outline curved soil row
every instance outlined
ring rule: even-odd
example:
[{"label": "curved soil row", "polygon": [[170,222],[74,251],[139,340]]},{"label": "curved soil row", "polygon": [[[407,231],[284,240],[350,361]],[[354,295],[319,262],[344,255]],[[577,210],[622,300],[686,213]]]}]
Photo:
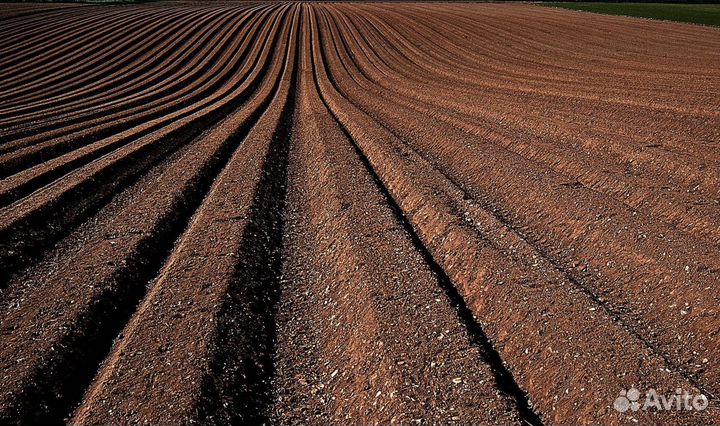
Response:
[{"label": "curved soil row", "polygon": [[304,25],[300,84],[290,160],[288,203],[291,208],[285,219],[286,235],[283,241],[283,275],[278,311],[276,368],[273,419],[277,424],[407,424],[418,418],[437,424],[499,422],[505,424],[519,424],[520,420],[509,397],[500,391],[482,348],[471,344],[471,337],[440,288],[437,277],[427,265],[353,148],[320,99],[314,81],[308,20],[307,16]]},{"label": "curved soil row", "polygon": [[[428,128],[428,120],[419,120],[410,114],[403,115],[395,108],[381,108],[363,91],[359,91],[354,84],[344,84],[353,99],[357,99],[376,116],[480,203],[501,213],[505,221],[533,242],[549,259],[571,275],[579,287],[591,294],[637,335],[647,336],[646,341],[672,365],[697,379],[703,376],[705,392],[715,395],[715,371],[703,365],[702,359],[711,359],[719,349],[714,333],[707,327],[716,314],[712,306],[719,299],[710,283],[717,280],[717,266],[720,262],[710,248],[677,232],[581,187],[566,186],[562,177],[538,168],[524,159],[509,155],[491,145],[477,146],[471,138],[440,123],[434,123],[435,129]],[[656,301],[673,296],[675,304],[644,304],[651,281]],[[525,170],[527,175],[518,175],[513,170]],[[681,283],[683,296],[675,296]],[[526,204],[533,196],[538,198],[532,205]],[[647,238],[652,233],[660,234],[661,238]],[[447,140],[437,139],[438,130]],[[687,314],[677,314],[676,306]],[[484,164],[496,164],[489,170]]]},{"label": "curved soil row", "polygon": [[[432,116],[462,131],[479,136],[482,142],[494,143],[522,156],[549,167],[567,177],[569,185],[583,185],[613,197],[639,211],[644,212],[694,236],[703,238],[714,244],[720,243],[720,232],[714,224],[719,220],[718,211],[702,192],[697,190],[688,192],[683,188],[664,187],[662,177],[655,173],[640,173],[635,166],[632,174],[628,174],[626,150],[621,157],[588,150],[591,146],[585,144],[574,151],[552,139],[540,135],[530,134],[523,138],[523,128],[508,126],[506,119],[501,127],[497,121],[484,120],[478,122],[477,114],[459,114],[456,108],[442,105],[438,98],[420,94],[407,87],[417,73],[404,72],[402,77],[389,81],[388,77],[393,70],[381,72],[373,70],[373,66],[382,67],[385,61],[379,61],[376,55],[374,63],[364,62],[364,54],[370,53],[369,48],[357,51],[358,65],[364,77],[374,74],[372,82],[381,86],[372,90],[387,103],[402,103],[401,108],[413,109],[419,113]],[[388,94],[404,86],[402,93]],[[412,96],[422,96],[422,102]],[[395,69],[402,70],[402,66],[395,65]],[[423,85],[433,85],[424,81]]]},{"label": "curved soil row", "polygon": [[[11,283],[3,297],[2,332],[9,333],[8,342],[25,342],[23,355],[18,353],[12,344],[0,351],[0,361],[8,378],[0,398],[0,413],[6,422],[50,421],[60,414],[69,414],[73,401],[95,372],[94,366],[106,355],[100,342],[111,343],[145,291],[145,283],[156,275],[174,242],[204,198],[218,173],[222,170],[248,130],[270,101],[271,94],[285,55],[272,49],[279,43],[269,40],[263,51],[263,62],[272,60],[273,64],[256,95],[233,116],[226,119],[202,136],[142,191],[142,197],[113,213],[106,221],[98,223],[85,238],[79,250],[62,255],[54,261],[54,267],[41,276],[24,276]],[[272,39],[280,39],[281,19],[271,29]],[[279,9],[276,14],[286,15],[286,11]],[[92,276],[82,272],[92,270]]]},{"label": "curved soil row", "polygon": [[[221,11],[202,16],[190,15],[185,19],[192,19],[194,24],[201,31],[195,32],[178,31],[184,22],[176,22],[166,29],[170,36],[146,44],[135,61],[128,64],[128,69],[106,70],[92,79],[92,83],[83,85],[73,90],[66,89],[51,97],[47,92],[42,100],[33,102],[27,101],[14,108],[4,109],[0,117],[4,118],[5,127],[22,125],[26,130],[33,119],[44,118],[42,127],[47,126],[48,118],[53,118],[62,111],[70,112],[74,115],[100,108],[109,103],[114,103],[125,94],[132,93],[134,97],[142,94],[142,90],[164,81],[168,84],[182,74],[177,73],[184,63],[192,62],[192,54],[217,37],[217,32],[223,23],[225,26],[232,16]],[[184,45],[192,45],[196,49],[178,49]],[[214,19],[221,14],[224,19]]]},{"label": "curved soil row", "polygon": [[[268,361],[272,344],[272,309],[265,306],[275,297],[273,264],[279,252],[275,245],[281,232],[283,173],[291,119],[293,81],[297,18],[283,23],[287,57],[283,73],[277,65],[271,69],[272,75],[282,76],[273,99],[249,132],[219,176],[161,271],[105,361],[75,414],[71,424],[165,423],[182,424],[198,422],[205,424],[227,424],[233,422],[260,422],[266,417]],[[243,126],[247,113],[241,109],[227,120],[227,126]],[[126,371],[143,371],[143,376],[127,375]],[[179,369],[185,372],[181,380],[173,373]],[[199,282],[196,277],[207,277],[207,281]],[[173,407],[158,411],[157,407]]]},{"label": "curved soil row", "polygon": [[[184,116],[171,115],[162,119],[172,123],[138,139],[131,139],[125,134],[120,134],[101,142],[105,146],[124,142],[128,144],[74,171],[0,211],[3,223],[0,233],[2,240],[0,244],[0,255],[10,272],[25,264],[37,255],[38,250],[48,246],[93,212],[116,191],[128,184],[151,163],[170,153],[225,117],[227,113],[236,107],[235,102],[241,102],[249,97],[266,74],[270,64],[266,56],[268,50],[273,48],[271,38],[264,38],[265,43],[250,46],[250,60],[227,66],[237,68],[243,66],[249,74],[235,74],[229,84],[233,84],[232,90],[223,97],[217,94],[206,102],[216,101],[198,111],[192,110]],[[69,155],[82,155],[87,150],[91,150],[90,159],[94,158],[92,151],[98,147],[92,145]],[[273,28],[265,25],[261,30],[267,34]],[[144,124],[152,130],[154,122]],[[61,165],[60,173],[66,170]],[[9,280],[9,273],[4,278]],[[29,181],[32,185],[38,182]]]},{"label": "curved soil row", "polygon": [[[32,84],[32,77],[27,71],[34,70],[38,75],[38,80],[42,81],[45,76],[58,68],[71,59],[81,63],[87,59],[87,53],[104,49],[96,42],[105,42],[111,45],[113,41],[121,43],[125,27],[132,29],[133,25],[127,25],[126,19],[133,23],[133,17],[146,15],[139,11],[124,12],[118,11],[92,20],[92,25],[87,25],[83,23],[72,25],[55,37],[46,37],[37,43],[29,41],[29,45],[36,44],[38,51],[33,51],[32,47],[22,52],[26,58],[9,55],[4,69],[5,74],[2,87],[5,96],[9,95],[15,96],[15,84],[19,93],[23,93],[23,81]],[[160,16],[178,14],[178,11],[156,11]],[[107,32],[106,27],[114,31]],[[14,88],[10,92],[7,88]],[[44,68],[35,68],[40,65]],[[119,37],[112,33],[118,33]],[[77,31],[72,30],[77,27]]]},{"label": "curved soil row", "polygon": [[241,26],[245,20],[238,21],[212,44],[203,46],[201,50],[191,57],[186,66],[193,72],[184,72],[180,78],[175,79],[180,86],[171,85],[151,86],[137,98],[113,108],[97,111],[82,119],[72,118],[49,126],[49,130],[5,143],[3,150],[8,153],[2,155],[8,173],[16,171],[28,162],[36,161],[40,154],[45,158],[65,152],[79,145],[119,132],[128,128],[182,109],[187,110],[212,92],[218,92],[232,80],[233,75],[241,69],[244,61],[228,61],[235,53],[244,59],[255,43],[247,43],[246,37],[257,38],[257,31],[262,30],[261,20],[267,17],[265,12],[247,17],[253,25]]},{"label": "curved soil row", "polygon": [[[183,1],[140,5],[97,6],[1,5],[0,15],[0,423],[5,424],[576,424],[711,424],[720,422],[720,287],[720,153],[716,150],[720,136],[720,32],[713,28],[570,12],[524,4],[406,3],[292,4]],[[673,396],[678,389],[710,398],[707,410],[617,410],[616,399],[630,388]]]},{"label": "curved soil row", "polygon": [[[332,94],[335,90],[321,70],[318,82],[332,109],[356,140],[434,255],[456,283],[476,315],[498,315],[487,317],[483,323],[497,327],[493,341],[506,346],[499,351],[514,373],[522,376],[521,384],[530,394],[540,411],[552,423],[574,418],[581,409],[577,395],[587,392],[582,401],[613,400],[618,388],[641,384],[640,388],[655,387],[671,382],[684,386],[693,386],[674,365],[668,365],[665,358],[653,352],[646,342],[617,322],[615,315],[597,304],[598,299],[574,287],[571,278],[551,262],[542,261],[545,255],[526,242],[527,258],[511,262],[510,254],[522,248],[510,243],[489,241],[489,229],[473,237],[477,224],[494,219],[494,238],[506,238],[517,233],[492,214],[484,213],[481,205],[469,210],[474,194],[462,191],[439,171],[435,171],[438,182],[427,181],[434,167],[381,126],[344,99]],[[568,381],[568,400],[564,403],[554,390],[543,396],[547,375],[552,375],[554,383]],[[598,412],[582,412],[585,417],[597,416],[605,421],[623,422],[623,415],[602,410]],[[536,357],[529,360],[532,348],[526,346],[529,338],[547,340],[547,351],[536,352]],[[617,361],[618,357],[629,357],[625,362],[615,362],[600,369],[589,367],[602,358]],[[340,61],[329,61],[335,79],[344,72]],[[410,159],[425,165],[423,169],[410,163],[405,174],[399,166]],[[449,191],[454,194],[454,201],[439,202],[439,196]],[[561,359],[573,358],[573,369],[553,358],[553,354]],[[688,418],[682,416],[670,421],[674,413],[669,413],[664,421],[687,422]],[[624,341],[622,351],[606,344],[613,341]],[[352,87],[344,77],[339,80],[344,87]],[[537,281],[550,274],[545,284],[538,285]],[[543,294],[532,290],[537,287],[553,294]],[[656,372],[666,370],[673,378],[669,378]],[[356,99],[361,96],[357,91],[349,89]],[[518,236],[514,238],[516,244],[526,241]],[[486,167],[484,172],[471,176],[488,176]],[[507,246],[505,253],[494,245]],[[423,188],[429,188],[427,195],[421,196]],[[628,350],[628,345],[637,345],[635,350]],[[528,285],[527,294],[519,290]],[[499,264],[488,263],[494,257]],[[548,363],[542,368],[538,368],[538,363]],[[595,410],[593,403],[585,408]],[[600,375],[593,378],[583,376]]]}]

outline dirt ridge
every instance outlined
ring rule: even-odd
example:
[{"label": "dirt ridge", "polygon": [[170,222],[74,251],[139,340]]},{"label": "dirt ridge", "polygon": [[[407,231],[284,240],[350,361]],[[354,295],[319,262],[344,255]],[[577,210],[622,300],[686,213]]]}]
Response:
[{"label": "dirt ridge", "polygon": [[[0,5],[0,420],[4,424],[559,424],[710,424],[720,422],[720,287],[720,227],[720,153],[720,33],[714,28],[566,12],[527,4],[172,2],[117,6]],[[630,388],[673,396],[677,389],[709,399],[707,410],[619,410]]]}]

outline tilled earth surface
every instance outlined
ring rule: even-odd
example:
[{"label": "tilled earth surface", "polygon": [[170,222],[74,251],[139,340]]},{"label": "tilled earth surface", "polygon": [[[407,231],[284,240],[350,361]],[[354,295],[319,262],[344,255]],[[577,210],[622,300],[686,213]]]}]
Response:
[{"label": "tilled earth surface", "polygon": [[[569,424],[711,424],[720,419],[720,29],[509,4],[350,4],[237,2],[207,3],[180,2],[127,6],[2,4],[0,17],[0,424]],[[706,395],[710,405],[704,410],[615,410],[615,400],[630,388],[666,395]]]}]

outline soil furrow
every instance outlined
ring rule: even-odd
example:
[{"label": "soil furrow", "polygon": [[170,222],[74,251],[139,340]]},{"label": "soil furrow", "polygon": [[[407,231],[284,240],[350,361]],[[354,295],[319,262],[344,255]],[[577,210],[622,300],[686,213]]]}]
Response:
[{"label": "soil furrow", "polygon": [[[430,160],[434,166],[442,170],[479,202],[506,211],[514,229],[521,230],[543,254],[572,274],[574,280],[600,300],[637,335],[641,335],[669,361],[671,366],[687,375],[709,394],[715,394],[713,372],[703,366],[701,360],[713,356],[718,349],[712,334],[707,335],[705,320],[716,314],[710,307],[717,298],[709,284],[715,278],[718,261],[709,248],[643,216],[583,188],[564,187],[562,177],[543,171],[535,171],[532,165],[496,150],[491,146],[473,147],[472,139],[439,124],[435,124],[449,140],[441,143],[428,130],[426,119],[410,125],[414,118],[407,116],[400,118],[408,126],[398,126],[398,116],[388,119],[390,109],[379,111],[375,106],[370,106],[374,114]],[[639,306],[638,298],[647,296],[647,283],[654,279],[659,275],[660,283],[654,287],[661,294],[675,294],[677,283],[684,283],[684,293],[689,311],[703,312],[704,318],[690,318],[672,312],[673,306]],[[516,197],[528,198],[527,190],[544,201],[550,192],[555,203],[537,202],[532,209],[519,204]],[[646,228],[659,229],[663,236],[661,243],[638,240],[633,236],[647,234]],[[513,166],[543,178],[542,182],[509,172]],[[578,265],[588,265],[597,256],[602,265],[596,265],[594,273],[584,273]],[[347,83],[353,98],[360,99],[365,95]],[[484,152],[488,155],[482,164],[496,164],[490,169],[476,161]],[[649,269],[649,263],[668,275],[666,279]],[[675,330],[687,330],[691,337],[668,331],[671,323]],[[517,225],[519,210],[527,219],[527,224]],[[597,222],[596,217],[585,212],[596,212],[607,219]],[[695,263],[698,269],[690,279],[690,263]],[[700,379],[693,370],[700,370],[708,379]],[[574,241],[564,246],[558,246],[563,241]],[[367,108],[371,101],[365,100],[361,103]],[[568,228],[580,229],[569,234]],[[490,182],[503,182],[501,187]],[[695,368],[682,367],[691,363]],[[548,238],[549,233],[555,233],[553,238]]]},{"label": "soil furrow", "polygon": [[[478,106],[477,94],[468,89],[459,90],[447,84],[443,84],[440,79],[433,77],[434,73],[423,70],[422,63],[423,57],[416,52],[410,52],[405,49],[399,49],[397,45],[394,49],[385,49],[383,57],[387,61],[399,54],[403,54],[396,59],[406,64],[395,67],[391,74],[402,75],[398,81],[413,80],[418,80],[425,84],[432,86],[440,86],[437,90],[449,90],[454,96],[440,99],[423,95],[422,93],[414,92],[415,96],[427,99],[430,103],[441,104],[452,103],[452,110],[464,110],[474,116],[485,116],[493,106],[493,97],[497,95],[497,91],[491,86],[482,87],[482,92],[488,101]],[[637,133],[638,129],[631,133],[626,131],[621,133],[616,132],[618,120],[626,119],[628,113],[634,113],[633,120],[625,120],[629,123],[638,122],[643,133],[647,129],[657,133],[658,126],[648,126],[644,117],[656,123],[666,121],[672,124],[671,128],[678,125],[680,119],[690,122],[686,125],[689,130],[706,130],[711,127],[710,122],[705,126],[692,125],[692,121],[698,119],[691,117],[684,117],[677,114],[657,115],[641,109],[624,107],[616,110],[622,112],[622,115],[602,120],[601,114],[610,109],[606,108],[599,109],[593,116],[592,126],[588,126],[586,121],[575,129],[579,136],[584,136],[589,133],[595,139],[599,138],[597,133],[593,134],[599,127],[599,123],[606,122],[615,129],[613,137],[623,139],[622,143],[618,143],[607,137],[603,138],[603,144],[594,144],[594,150],[613,148],[610,152],[611,155],[624,156],[626,161],[634,158],[627,156],[628,152],[627,146],[628,142],[632,142],[639,147],[644,147],[652,141],[667,139],[667,135],[657,134],[646,136],[637,142],[627,139]],[[517,108],[512,102],[507,100],[518,96],[517,92],[510,90],[506,92],[512,97],[505,96],[497,101],[497,105],[504,107],[492,115],[493,120],[507,121],[519,116],[525,123],[535,115],[545,115],[531,125],[535,128],[542,128],[553,123],[563,103],[557,102],[557,98],[551,97],[547,101],[543,101],[544,108],[536,108],[532,110],[533,115],[525,114],[507,114],[508,103]],[[698,180],[699,175],[685,164],[683,168],[679,165],[673,166],[678,176],[670,175],[678,178],[685,174],[685,181]],[[681,146],[688,146],[695,143],[692,136],[684,139]],[[366,38],[377,37],[378,30],[366,32]],[[537,100],[528,96],[523,100],[534,104],[539,103],[541,98]],[[672,157],[663,158],[662,164],[673,164]],[[664,173],[663,169],[655,168],[653,174]],[[571,115],[563,111],[563,118],[571,119]],[[714,182],[717,187],[717,177],[712,180],[708,180],[708,184]],[[708,135],[698,134],[695,138],[702,138]],[[597,105],[597,100],[593,100],[590,107]],[[557,132],[556,137],[563,137],[563,133]],[[361,23],[366,17],[356,19]],[[376,43],[374,46],[381,47],[385,45]],[[692,183],[687,189],[691,188],[697,184]],[[635,158],[635,163],[642,158]],[[412,67],[416,70],[408,72]],[[700,148],[707,152],[701,144]],[[677,173],[679,168],[683,173]],[[567,109],[578,107],[574,106]]]},{"label": "soil furrow", "polygon": [[30,262],[51,245],[105,203],[115,193],[138,177],[151,163],[181,146],[222,118],[240,102],[254,92],[270,65],[266,55],[269,48],[268,43],[277,43],[277,39],[253,46],[255,58],[249,65],[250,75],[245,79],[236,75],[239,85],[231,96],[212,108],[206,107],[203,114],[194,114],[183,120],[178,120],[146,137],[133,141],[129,145],[111,153],[0,211],[3,225],[0,229],[0,258],[4,262],[7,273],[3,278],[7,281],[13,272]]},{"label": "soil furrow", "polygon": [[[341,98],[330,95],[334,90],[322,75],[322,66],[318,82],[331,108],[356,141],[395,198],[434,257],[454,282],[483,325],[487,325],[487,332],[523,389],[531,395],[531,400],[547,423],[572,423],[580,411],[584,417],[600,416],[604,421],[621,422],[622,417],[605,409],[593,412],[592,404],[583,408],[578,401],[613,401],[618,388],[629,387],[628,381],[642,388],[657,387],[670,382],[690,388],[694,387],[677,373],[669,370],[663,359],[652,352],[595,305],[591,299],[576,291],[551,267],[542,267],[536,255],[528,260],[530,266],[519,264],[487,240],[499,236],[508,239],[508,230],[477,207],[473,208],[471,200],[435,171],[437,182],[430,180],[433,173],[426,162],[389,133]],[[543,385],[549,376],[569,389],[567,401],[553,392],[545,393]],[[587,367],[603,359],[616,361],[622,357],[625,361],[604,365],[604,371]],[[664,413],[663,422],[689,422],[690,417],[673,417],[674,413]],[[526,345],[529,339],[547,341],[538,353]],[[632,345],[634,349],[619,351],[603,342],[623,341],[626,349]],[[558,360],[573,358],[572,367]],[[475,228],[483,221],[492,228]],[[508,243],[501,240],[495,243],[507,248]],[[517,241],[508,246],[517,251]],[[407,171],[401,172],[403,163],[407,164]],[[696,421],[704,421],[702,415]]]},{"label": "soil furrow", "polygon": [[[41,44],[37,53],[29,57],[30,61],[20,62],[20,58],[5,65],[5,74],[2,85],[0,85],[0,100],[11,93],[8,89],[13,86],[9,83],[18,85],[19,92],[23,89],[22,83],[31,79],[26,72],[37,66],[46,67],[37,70],[38,80],[42,81],[45,75],[72,58],[81,63],[85,60],[83,54],[89,54],[94,51],[103,50],[99,42],[108,42],[111,46],[113,41],[122,42],[122,35],[127,35],[123,29],[132,29],[134,25],[128,23],[134,22],[133,16],[141,17],[145,15],[139,11],[133,11],[129,13],[116,13],[109,16],[117,16],[117,19],[107,22],[108,18],[96,21],[94,31],[88,31],[84,24],[78,32],[69,31],[54,39],[52,43]],[[177,11],[165,11],[161,10],[156,12],[160,15],[177,14]],[[68,44],[67,40],[74,40]],[[87,40],[93,40],[89,44]]]},{"label": "soil furrow", "polygon": [[[85,85],[74,90],[66,90],[55,96],[45,95],[43,100],[35,102],[23,102],[22,107],[4,109],[0,117],[5,118],[6,127],[19,125],[38,117],[44,118],[44,127],[50,118],[64,111],[70,112],[75,115],[93,108],[97,109],[110,103],[117,103],[123,95],[132,94],[133,98],[139,97],[149,88],[164,81],[172,82],[184,74],[182,65],[191,62],[194,55],[202,52],[204,47],[216,39],[222,25],[228,25],[228,21],[235,16],[217,11],[213,14],[207,14],[201,19],[194,17],[187,17],[195,20],[195,24],[203,29],[198,33],[175,31],[160,48],[148,52],[127,67],[131,70],[120,69],[112,73],[106,71],[100,78],[96,77],[91,85]],[[183,44],[192,45],[193,49],[179,49]],[[182,28],[180,23],[175,23],[177,29]],[[253,9],[244,9],[243,13],[248,13]],[[140,102],[139,98],[133,100]]]},{"label": "soil furrow", "polygon": [[[44,87],[42,91],[33,92],[39,103],[46,105],[50,99],[65,99],[71,94],[79,92],[84,93],[101,83],[119,75],[122,81],[138,74],[144,74],[148,77],[157,78],[144,70],[154,62],[137,58],[135,65],[129,60],[119,61],[120,57],[114,57],[110,67],[106,66],[98,67],[87,72],[79,74],[75,77],[59,81],[54,86]],[[218,17],[229,18],[240,12],[244,13],[263,8],[259,7],[251,8],[244,8],[217,10],[210,13],[201,13],[197,11],[191,11],[184,14],[186,18],[194,19],[197,25],[197,30],[201,29],[202,17],[207,18],[214,17],[217,24]],[[154,46],[149,43],[138,49],[132,49],[126,53],[136,57],[141,54],[149,52],[154,61],[165,57],[157,53],[157,48],[149,49]],[[19,100],[15,99],[14,105],[24,108],[33,105],[32,98]],[[166,26],[166,31],[171,30],[173,26],[180,25],[180,29],[189,26],[176,18],[171,26]],[[181,53],[185,50],[198,50],[203,46],[188,45],[189,49],[180,49],[176,54]],[[156,43],[164,39],[157,37],[163,33],[153,34],[152,41]],[[175,36],[188,36],[187,32],[179,32]],[[92,85],[82,84],[84,82],[92,82]],[[124,70],[125,74],[120,74],[119,70]],[[217,37],[211,39],[217,40]],[[8,107],[12,104],[8,103]]]},{"label": "soil furrow", "polygon": [[[192,104],[176,111],[158,108],[153,115],[137,118],[135,122],[142,122],[142,126],[128,127],[138,123],[117,123],[113,126],[98,126],[99,132],[92,133],[86,132],[78,138],[66,140],[62,139],[54,140],[47,144],[25,148],[12,153],[1,156],[5,161],[4,165],[8,174],[23,168],[27,169],[2,181],[0,187],[3,194],[2,199],[18,199],[23,191],[28,194],[28,187],[39,187],[38,181],[46,183],[59,176],[108,152],[113,149],[150,134],[175,120],[191,116],[201,110],[202,104]],[[240,84],[238,72],[247,73],[251,71],[257,61],[257,47],[251,48],[258,33],[250,33],[249,39],[241,38],[237,48],[241,49],[241,59],[233,65],[225,64],[232,69],[227,74],[227,91]],[[221,97],[224,91],[217,91],[206,103]],[[68,153],[52,160],[53,155],[57,155],[74,148],[78,148]],[[37,166],[31,167],[40,160],[45,161]],[[262,31],[261,27],[251,26],[258,31]],[[201,96],[202,92],[194,97]],[[263,21],[259,20],[255,24]]]},{"label": "soil furrow", "polygon": [[[652,175],[652,180],[627,175],[626,168],[618,164],[614,176],[610,174],[608,163],[612,163],[614,159],[602,156],[595,152],[582,151],[581,158],[573,158],[566,147],[552,146],[553,141],[541,142],[537,138],[532,142],[518,139],[519,129],[513,129],[512,133],[501,129],[496,123],[485,122],[479,127],[470,116],[464,116],[436,105],[425,104],[404,94],[386,95],[403,83],[398,81],[395,85],[381,83],[382,89],[369,88],[356,78],[356,82],[367,90],[375,91],[378,98],[383,98],[386,104],[391,104],[400,109],[410,109],[422,114],[434,117],[464,132],[482,136],[482,142],[495,143],[527,158],[550,167],[554,170],[567,176],[569,182],[577,181],[577,185],[583,185],[608,195],[641,212],[645,212],[682,231],[704,239],[713,244],[720,243],[720,232],[714,224],[720,219],[720,210],[706,203],[703,195],[695,195],[679,189],[671,192],[666,186],[661,190],[656,188],[659,183],[656,175]],[[358,62],[354,62],[361,71],[364,78],[370,78],[367,74],[370,70],[361,66]],[[386,78],[387,74],[374,75],[374,82],[379,83]],[[350,62],[354,61],[352,53],[349,57]],[[592,164],[597,164],[595,169],[588,166]]]},{"label": "soil furrow", "polygon": [[[0,50],[3,55],[2,65],[7,66],[10,61],[15,61],[19,58],[30,58],[44,47],[53,47],[62,46],[62,43],[67,43],[67,38],[63,38],[72,30],[82,31],[84,25],[87,31],[93,29],[98,22],[112,22],[112,18],[123,16],[121,12],[115,13],[108,13],[96,8],[83,8],[79,14],[70,14],[56,21],[49,20],[44,16],[39,26],[26,25],[18,25],[21,29],[19,33],[7,35],[20,44],[8,44],[5,49]],[[49,48],[44,54],[53,53]],[[56,37],[55,43],[48,43]]]},{"label": "soil furrow", "polygon": [[[495,387],[490,368],[485,363],[482,349],[471,345],[470,338],[447,300],[437,288],[437,279],[423,261],[350,144],[318,96],[313,79],[309,24],[306,18],[301,69],[301,82],[290,163],[290,187],[281,299],[279,311],[277,369],[274,421],[281,424],[307,424],[348,423],[353,424],[406,423],[420,416],[430,423],[482,422],[492,418],[501,418],[503,423],[519,422],[506,396]],[[472,396],[482,395],[483,404],[462,403]],[[440,396],[427,405],[430,395]],[[393,247],[379,241],[393,241]]]},{"label": "soil furrow", "polygon": [[[0,3],[0,424],[22,424],[312,424],[639,424],[700,425],[720,423],[720,226],[720,28],[589,13],[518,3],[294,3],[176,0],[156,3],[72,5]],[[710,10],[712,5],[662,5],[667,9]]]},{"label": "soil furrow", "polygon": [[[97,229],[79,251],[59,261],[59,267],[29,286],[19,283],[11,285],[5,295],[2,326],[7,341],[24,340],[29,336],[41,334],[43,338],[33,339],[24,354],[0,352],[5,378],[11,381],[1,395],[2,416],[7,422],[22,423],[29,421],[57,421],[72,408],[72,400],[81,393],[95,372],[95,368],[145,292],[145,283],[156,275],[177,239],[202,201],[217,175],[222,170],[248,130],[267,105],[273,81],[266,81],[255,97],[239,113],[235,120],[227,120],[203,136],[158,179],[143,195],[141,202],[130,204],[114,216],[110,222]],[[56,303],[62,299],[47,297],[53,293],[71,298],[74,302],[58,316]],[[277,75],[283,58],[276,53],[274,59],[273,75]],[[95,274],[83,281],[82,270],[93,270]],[[275,43],[268,42],[264,54],[268,55]],[[95,342],[89,349],[86,342]]]},{"label": "soil furrow", "polygon": [[[287,57],[282,80],[272,102],[246,137],[218,178],[161,272],[102,367],[71,422],[75,424],[157,422],[219,424],[257,423],[265,417],[273,340],[272,299],[276,297],[277,261],[281,237],[285,155],[291,119],[295,46],[294,25],[288,34]],[[166,378],[173,380],[173,371],[178,368],[179,361],[186,374],[182,383],[160,384]],[[129,369],[154,378],[152,388],[141,377],[124,375]],[[125,393],[117,393],[118,386],[131,389],[136,398],[128,399]],[[204,283],[197,282],[197,277],[210,275],[216,277]],[[228,120],[232,124],[245,113],[239,112]],[[198,355],[193,360],[183,357],[188,351]],[[165,324],[167,329],[158,329],[157,324]]]},{"label": "soil furrow", "polygon": [[[93,99],[90,95],[96,95],[100,91],[90,89],[101,87],[101,83],[109,81],[116,81],[121,84],[136,75],[151,74],[142,72],[153,64],[166,57],[162,52],[179,45],[182,41],[186,41],[194,34],[181,31],[188,24],[188,20],[194,19],[200,29],[207,27],[208,22],[217,23],[216,17],[223,14],[220,10],[213,14],[207,13],[202,15],[189,13],[185,14],[181,19],[174,19],[172,23],[161,26],[162,30],[140,49],[126,49],[127,56],[116,58],[107,67],[98,67],[93,71],[82,74],[81,78],[66,79],[51,87],[44,87],[42,91],[34,89],[33,94],[37,99],[30,97],[22,99],[13,98],[13,102],[6,102],[0,116],[4,128],[8,129],[18,127],[36,116],[43,117],[41,107],[48,113],[66,108],[73,105],[70,100],[77,99],[79,94],[84,94],[86,98]],[[112,87],[105,91],[109,95],[121,87]],[[128,70],[121,74],[123,64]],[[64,101],[65,106],[59,102]],[[178,53],[184,49],[178,49]]]},{"label": "soil furrow", "polygon": [[[233,27],[217,40],[216,44],[205,46],[200,55],[194,56],[188,66],[195,68],[194,72],[185,73],[176,83],[191,82],[174,91],[172,87],[159,87],[157,91],[152,90],[132,108],[111,110],[104,114],[96,114],[97,118],[87,121],[81,120],[70,120],[54,126],[49,131],[6,143],[2,150],[9,152],[2,156],[7,174],[30,162],[37,161],[38,156],[49,158],[78,146],[119,132],[133,126],[181,111],[192,110],[193,106],[201,105],[208,102],[205,98],[212,93],[219,94],[221,88],[230,85],[234,76],[243,66],[243,61],[228,61],[233,53],[240,49],[240,56],[244,58],[256,43],[247,43],[246,36],[254,41],[258,31],[264,31],[260,24],[266,13],[251,16],[253,25],[239,28],[244,21],[236,22]],[[237,36],[237,30],[242,35]]]}]

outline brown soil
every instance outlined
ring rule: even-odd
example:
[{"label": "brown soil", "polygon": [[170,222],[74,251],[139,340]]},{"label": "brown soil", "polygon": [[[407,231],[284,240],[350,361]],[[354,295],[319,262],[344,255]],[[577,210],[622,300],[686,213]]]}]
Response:
[{"label": "brown soil", "polygon": [[[126,6],[2,4],[0,12],[0,424],[628,424],[710,424],[720,422],[720,253],[720,31],[711,28],[571,12],[518,4],[291,4],[248,2],[181,2]],[[672,395],[678,388],[710,398],[706,411],[615,411],[613,404],[623,388]]]}]

